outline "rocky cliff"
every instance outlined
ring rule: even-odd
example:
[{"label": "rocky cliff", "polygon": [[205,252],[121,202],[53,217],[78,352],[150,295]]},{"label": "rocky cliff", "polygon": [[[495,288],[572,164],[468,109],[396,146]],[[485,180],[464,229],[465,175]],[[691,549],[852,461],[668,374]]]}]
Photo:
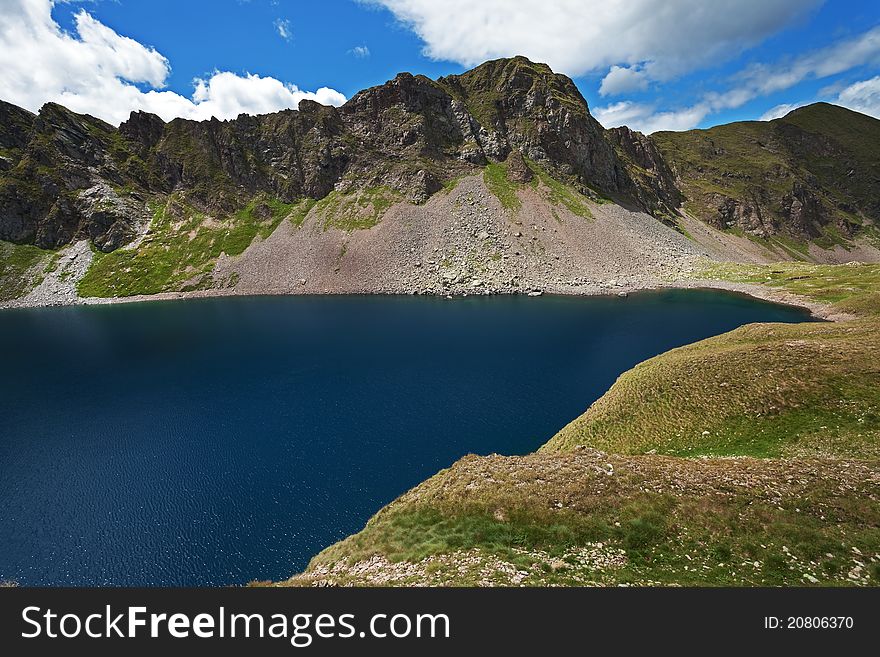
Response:
[{"label": "rocky cliff", "polygon": [[[489,192],[502,194],[492,180],[544,190],[538,197],[583,216],[595,213],[595,205],[611,202],[650,215],[683,232],[694,217],[717,229],[722,240],[739,235],[771,248],[759,258],[816,257],[814,248],[845,250],[829,259],[843,259],[855,240],[876,234],[880,211],[880,165],[875,155],[880,144],[880,121],[830,105],[809,105],[777,121],[740,123],[704,130],[646,136],[624,127],[605,130],[590,114],[586,101],[569,78],[522,57],[487,62],[470,71],[433,80],[404,73],[382,85],[361,91],[338,109],[303,100],[298,109],[221,121],[162,120],[154,115],[136,111],[118,128],[50,102],[36,115],[0,101],[0,240],[50,250],[85,239],[107,255],[133,242],[154,249],[104,261],[104,282],[119,277],[120,270],[138,281],[117,293],[169,291],[213,284],[204,276],[223,255],[240,255],[258,235],[267,238],[285,215],[298,227],[313,208],[322,213],[321,226],[347,231],[375,227],[390,206],[403,202],[412,210],[465,178],[486,174]],[[515,189],[500,204],[508,211],[523,204]],[[104,284],[98,295],[116,293]]]},{"label": "rocky cliff", "polygon": [[132,240],[146,219],[145,201],[156,196],[182,191],[197,208],[231,214],[262,193],[288,203],[303,198],[321,199],[333,191],[387,187],[414,203],[423,202],[450,180],[518,151],[580,187],[587,195],[612,195],[656,209],[669,201],[650,186],[643,188],[630,175],[626,165],[571,80],[525,58],[492,61],[462,75],[433,80],[404,73],[385,84],[360,92],[339,109],[304,100],[297,109],[259,116],[244,115],[228,122],[175,120],[166,124],[154,115],[136,112],[117,129],[92,117],[75,114],[58,105],[46,104],[36,116],[6,103],[0,107],[2,166],[0,181],[0,239],[51,248],[88,236],[101,251],[111,251]]}]

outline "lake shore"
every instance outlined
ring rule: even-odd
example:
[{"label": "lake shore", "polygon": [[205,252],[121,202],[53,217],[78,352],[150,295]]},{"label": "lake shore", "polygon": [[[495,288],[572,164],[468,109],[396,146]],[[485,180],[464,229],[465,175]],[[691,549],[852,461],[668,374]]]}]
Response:
[{"label": "lake shore", "polygon": [[0,309],[49,307],[56,306],[121,304],[237,296],[389,295],[397,296],[422,295],[455,299],[471,296],[526,295],[548,295],[592,297],[599,296],[615,296],[624,297],[633,293],[671,289],[717,289],[745,295],[769,302],[798,307],[808,310],[814,318],[829,321],[848,321],[855,316],[836,310],[831,303],[824,303],[780,289],[776,289],[754,284],[703,278],[670,281],[648,281],[636,283],[599,282],[589,285],[552,287],[545,289],[526,291],[511,289],[489,290],[479,290],[458,294],[439,294],[431,290],[418,290],[404,291],[392,289],[329,289],[316,292],[310,291],[301,293],[296,291],[256,293],[249,291],[240,293],[233,288],[212,289],[183,292],[167,292],[150,295],[139,295],[107,298],[33,295],[29,294],[19,299],[0,303]]}]

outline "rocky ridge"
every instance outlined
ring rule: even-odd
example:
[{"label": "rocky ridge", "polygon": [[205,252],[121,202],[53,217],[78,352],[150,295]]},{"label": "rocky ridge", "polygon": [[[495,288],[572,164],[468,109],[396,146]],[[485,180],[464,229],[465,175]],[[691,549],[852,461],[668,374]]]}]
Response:
[{"label": "rocky ridge", "polygon": [[322,199],[333,191],[389,187],[411,202],[422,203],[453,177],[506,157],[513,149],[541,162],[587,191],[635,198],[652,195],[650,190],[639,190],[571,80],[525,58],[491,61],[467,73],[435,80],[403,73],[385,84],[362,91],[338,109],[303,100],[298,109],[222,122],[215,119],[199,122],[177,119],[166,124],[154,115],[136,111],[117,129],[99,120],[49,103],[36,116],[5,103],[0,108],[4,171],[0,180],[0,239],[52,249],[84,236],[107,253],[134,239],[145,220],[144,202],[158,196],[182,191],[194,205],[207,212],[233,213],[261,193],[288,203],[303,198]]},{"label": "rocky ridge", "polygon": [[[163,120],[138,111],[117,128],[49,102],[36,115],[0,101],[0,241],[54,250],[86,240],[104,257],[84,296],[111,297],[168,293],[425,292],[443,294],[550,291],[580,293],[650,286],[681,279],[698,257],[754,262],[799,259],[829,262],[879,259],[876,146],[880,141],[879,121],[834,106],[811,105],[774,122],[733,124],[704,131],[643,135],[624,127],[606,130],[594,119],[574,82],[542,65],[519,57],[490,61],[464,73],[434,79],[403,73],[382,85],[361,91],[338,109],[303,100],[298,109],[221,121]],[[494,189],[489,178],[502,168],[509,190]],[[78,301],[65,292],[51,302]]]}]

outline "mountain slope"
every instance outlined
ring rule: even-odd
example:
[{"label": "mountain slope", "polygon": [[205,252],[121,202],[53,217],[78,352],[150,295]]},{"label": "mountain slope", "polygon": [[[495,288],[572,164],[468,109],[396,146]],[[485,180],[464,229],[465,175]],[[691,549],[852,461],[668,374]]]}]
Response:
[{"label": "mountain slope", "polygon": [[[591,292],[622,280],[633,288],[673,281],[693,268],[694,258],[762,262],[796,258],[822,261],[875,260],[880,172],[873,154],[880,145],[879,121],[826,104],[803,108],[778,121],[741,123],[706,130],[646,136],[623,127],[606,130],[594,119],[574,82],[544,65],[518,57],[487,62],[468,72],[434,79],[402,73],[384,84],[361,91],[338,109],[303,100],[298,109],[225,121],[163,120],[138,111],[117,128],[49,102],[37,115],[0,102],[0,241],[9,242],[3,297],[20,296],[44,280],[37,294],[24,303],[68,303],[82,296],[114,297],[165,292],[466,291],[524,291]],[[94,246],[94,255],[83,249],[73,276],[66,260],[56,269],[55,251],[82,240]],[[460,203],[479,205],[480,220],[468,225]],[[449,194],[462,180],[478,180],[466,194]],[[43,248],[44,258],[16,245]],[[457,215],[466,225],[440,225]],[[480,235],[507,236],[497,243]]]},{"label": "mountain slope", "polygon": [[[117,129],[91,117],[75,114],[56,104],[47,104],[36,117],[5,103],[0,109],[4,129],[0,136],[5,170],[0,181],[0,239],[52,249],[84,236],[91,239],[103,251],[110,251],[133,239],[143,218],[143,199],[178,191],[201,211],[232,214],[261,194],[288,203],[305,198],[320,199],[331,193],[385,187],[414,202],[423,202],[449,179],[492,161],[503,161],[514,148],[588,190],[591,186],[604,194],[634,195],[636,189],[572,81],[524,58],[489,62],[465,74],[433,80],[404,73],[383,85],[362,91],[339,109],[304,100],[297,111],[199,122],[177,119],[165,124],[156,116],[137,111]],[[114,209],[93,208],[92,196]]]},{"label": "mountain slope", "polygon": [[650,137],[674,171],[686,200],[684,208],[716,228],[745,232],[761,238],[783,237],[802,241],[812,240],[825,247],[846,242],[861,233],[876,234],[880,218],[880,160],[876,155],[880,146],[880,121],[834,105],[816,103],[793,111],[783,118],[767,122],[741,122],[700,130],[655,133]]}]

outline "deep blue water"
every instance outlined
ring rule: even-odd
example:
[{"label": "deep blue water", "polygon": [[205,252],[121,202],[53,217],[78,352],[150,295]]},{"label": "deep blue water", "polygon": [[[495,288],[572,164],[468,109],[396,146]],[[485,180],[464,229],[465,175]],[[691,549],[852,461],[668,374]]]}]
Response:
[{"label": "deep blue water", "polygon": [[318,550],[358,530],[379,507],[466,453],[520,454],[533,451],[602,394],[622,371],[659,352],[755,321],[805,321],[802,311],[717,292],[694,290],[636,294],[626,298],[497,297],[448,300],[422,297],[250,297],[0,312],[0,580],[13,579],[24,585],[222,585],[286,577],[300,570]]}]

